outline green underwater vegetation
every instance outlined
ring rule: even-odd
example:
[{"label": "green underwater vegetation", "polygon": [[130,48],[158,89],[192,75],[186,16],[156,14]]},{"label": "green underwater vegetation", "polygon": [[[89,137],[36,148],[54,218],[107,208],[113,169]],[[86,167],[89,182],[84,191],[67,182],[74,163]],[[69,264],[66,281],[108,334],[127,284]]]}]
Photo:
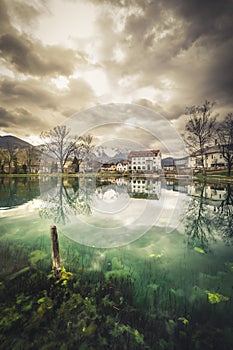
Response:
[{"label": "green underwater vegetation", "polygon": [[[0,349],[7,349],[72,349],[120,349],[153,349],[157,350],[188,349],[230,349],[233,344],[233,338],[231,330],[232,310],[232,295],[229,296],[215,292],[211,292],[202,286],[204,273],[199,276],[201,286],[195,285],[187,289],[185,284],[175,283],[175,276],[170,275],[167,262],[163,264],[160,258],[145,256],[137,260],[141,268],[134,272],[126,256],[117,255],[116,250],[108,251],[95,250],[91,248],[79,246],[79,251],[69,248],[64,260],[68,268],[62,267],[60,278],[55,278],[50,271],[50,258],[47,250],[42,248],[38,250],[24,246],[24,252],[17,261],[17,270],[10,273],[1,273],[0,290],[1,301],[0,306]],[[232,273],[230,269],[206,279],[218,286],[222,279]],[[18,243],[12,244],[8,256],[8,262],[12,259]],[[1,250],[7,250],[7,242],[2,242]],[[63,244],[69,242],[61,240]],[[230,266],[230,261],[226,266]]]},{"label": "green underwater vegetation", "polygon": [[194,247],[194,251],[195,251],[201,254],[205,254],[205,251],[203,249],[198,247]]},{"label": "green underwater vegetation", "polygon": [[223,301],[228,301],[229,299],[229,297],[223,295],[218,293],[211,293],[211,292],[207,290],[205,291],[208,296],[208,301],[212,304],[214,304],[219,303]]}]

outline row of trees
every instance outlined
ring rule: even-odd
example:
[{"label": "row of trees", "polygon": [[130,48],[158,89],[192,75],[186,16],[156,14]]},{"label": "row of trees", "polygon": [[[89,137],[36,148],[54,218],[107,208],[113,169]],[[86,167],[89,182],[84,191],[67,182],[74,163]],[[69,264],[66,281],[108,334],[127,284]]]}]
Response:
[{"label": "row of trees", "polygon": [[222,121],[218,122],[217,120],[217,116],[214,112],[214,103],[209,101],[205,101],[203,105],[199,106],[191,106],[186,109],[186,114],[188,118],[185,127],[185,131],[184,138],[187,145],[189,149],[191,154],[195,154],[199,153],[201,157],[201,164],[204,171],[204,161],[205,151],[207,147],[213,145],[214,141],[217,140],[218,146],[227,166],[228,174],[230,177],[233,164],[233,113],[229,113]]},{"label": "row of trees", "polygon": [[8,168],[7,171],[9,174],[16,173],[14,174],[21,173],[33,173],[32,168],[35,163],[35,162],[39,162],[39,151],[35,149],[36,148],[32,146],[28,146],[27,148],[22,149],[11,143],[7,143],[5,148],[0,148],[0,173],[3,174],[6,172],[6,167]]},{"label": "row of trees", "polygon": [[[221,153],[227,165],[228,173],[230,177],[233,164],[233,114],[229,113],[222,122],[217,121],[217,116],[214,112],[214,107],[215,103],[206,100],[203,105],[197,106],[191,106],[186,109],[186,114],[188,118],[185,128],[185,133],[184,138],[189,148],[191,154],[200,154],[203,171],[205,171],[204,161],[205,153],[207,147],[213,145],[216,140]],[[65,127],[67,126],[58,126],[47,132],[42,133],[41,137],[45,142],[44,150],[55,157],[59,164],[60,169],[63,174],[64,170],[64,166],[69,158],[72,156],[76,159],[78,165],[81,160],[90,153],[93,147],[91,135],[79,137],[70,137],[70,130]]]},{"label": "row of trees", "polygon": [[79,165],[83,158],[89,154],[93,147],[92,140],[92,136],[88,134],[80,137],[76,136],[72,137],[69,129],[64,125],[62,126],[58,126],[51,130],[50,131],[42,132],[41,137],[43,145],[39,147],[35,147],[30,145],[26,148],[22,148],[17,145],[8,142],[4,148],[0,148],[0,173],[4,173],[8,172],[9,174],[28,173],[36,172],[39,170],[41,158],[49,159],[56,171],[64,172],[64,167],[67,161],[71,159],[73,160],[73,164],[78,172],[79,168]]},{"label": "row of trees", "polygon": [[[32,146],[30,146],[25,149],[20,149],[9,143],[5,149],[0,149],[0,173],[4,173],[7,165],[9,174],[18,172],[27,173],[31,173],[33,164],[37,163],[39,165],[41,155],[45,154],[53,159],[59,166],[59,170],[63,173],[66,162],[72,158],[77,171],[82,160],[90,154],[93,147],[93,139],[91,135],[79,136],[71,136],[70,130],[64,125],[58,126],[49,131],[44,132],[40,135],[43,141],[43,147],[39,150]],[[233,113],[229,113],[222,122],[218,122],[214,110],[214,102],[205,101],[203,105],[197,106],[191,106],[186,109],[186,114],[188,118],[185,127],[184,139],[190,151],[190,154],[199,154],[201,158],[201,163],[204,173],[205,169],[204,162],[206,147],[212,145],[217,138],[218,146],[227,166],[229,176],[230,176],[233,164]]]}]

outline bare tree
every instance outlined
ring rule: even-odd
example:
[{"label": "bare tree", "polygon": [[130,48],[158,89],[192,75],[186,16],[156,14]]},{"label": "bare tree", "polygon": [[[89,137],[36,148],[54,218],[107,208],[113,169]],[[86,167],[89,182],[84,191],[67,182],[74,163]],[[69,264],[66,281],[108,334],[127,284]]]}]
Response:
[{"label": "bare tree", "polygon": [[5,167],[7,160],[7,155],[5,150],[1,148],[0,149],[0,172],[2,175],[5,171]]},{"label": "bare tree", "polygon": [[90,153],[94,146],[92,142],[93,142],[93,136],[89,134],[83,136],[81,136],[80,139],[82,143],[81,144],[82,149],[85,155],[89,153]]},{"label": "bare tree", "polygon": [[6,147],[6,155],[8,167],[8,171],[10,175],[12,172],[12,166],[13,162],[16,158],[16,156],[18,152],[17,146],[16,145],[9,142],[7,142]]},{"label": "bare tree", "polygon": [[231,176],[231,169],[233,165],[233,113],[229,113],[225,118],[223,122],[221,123],[220,124],[218,129],[217,130],[218,135],[220,142],[219,149],[220,147],[220,152],[222,153],[223,157],[227,164],[228,176]]},{"label": "bare tree", "polygon": [[26,163],[29,173],[32,173],[32,168],[34,162],[35,164],[36,159],[38,156],[39,151],[38,150],[37,151],[35,147],[30,145],[30,146],[25,149],[26,161]]},{"label": "bare tree", "polygon": [[192,106],[186,108],[186,115],[188,116],[188,120],[185,127],[185,132],[186,132],[184,137],[187,144],[192,153],[199,153],[201,157],[201,165],[204,170],[204,155],[205,149],[211,142],[215,136],[215,132],[216,116],[212,116],[214,103],[213,102],[205,101],[203,105],[199,106]]},{"label": "bare tree", "polygon": [[64,166],[70,156],[74,155],[75,151],[77,150],[79,139],[77,136],[71,138],[70,131],[65,125],[62,126],[58,126],[51,130],[46,132],[42,132],[41,137],[45,141],[44,150],[45,151],[49,154],[53,155],[58,161],[60,169],[61,172],[64,173]]},{"label": "bare tree", "polygon": [[76,158],[80,159],[79,160],[79,165],[84,159],[84,168],[91,166],[91,161],[92,157],[91,156],[91,152],[94,147],[93,142],[93,136],[89,134],[82,136],[80,138],[81,143],[77,153],[76,154]]}]

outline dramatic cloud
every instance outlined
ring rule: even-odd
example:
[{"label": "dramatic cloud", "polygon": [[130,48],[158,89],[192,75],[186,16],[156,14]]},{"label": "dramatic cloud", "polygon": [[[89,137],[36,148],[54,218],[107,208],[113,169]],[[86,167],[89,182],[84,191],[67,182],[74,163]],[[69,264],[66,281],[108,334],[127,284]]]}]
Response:
[{"label": "dramatic cloud", "polygon": [[[122,32],[118,33],[119,38],[118,44],[124,54],[124,58],[121,62],[107,61],[102,62],[112,78],[113,82],[120,78],[121,83],[123,79],[122,74],[128,82],[128,86],[120,88],[126,93],[128,88],[134,96],[136,88],[149,86],[162,92],[162,96],[156,96],[156,90],[152,96],[156,104],[160,101],[164,104],[172,106],[178,102],[182,107],[190,103],[199,103],[206,98],[221,99],[231,97],[231,91],[227,88],[233,84],[228,65],[224,66],[223,62],[231,62],[233,53],[231,37],[232,29],[232,1],[208,1],[204,2],[198,1],[168,1],[165,8],[164,2],[151,2],[146,7],[141,1],[137,2],[139,9],[132,14],[127,16],[127,9],[125,9],[125,22]],[[105,17],[99,20],[103,27],[109,23],[109,18]],[[109,31],[114,33],[114,15],[112,15],[112,22]],[[111,44],[109,50],[104,46],[104,52],[111,52],[114,48],[114,44]],[[107,40],[103,45],[109,45]],[[223,92],[219,86],[224,87]],[[137,80],[133,79],[137,75]]]},{"label": "dramatic cloud", "polygon": [[5,109],[1,107],[0,108],[0,125],[1,129],[3,127],[9,127],[7,126],[11,125],[11,120],[14,119],[14,115],[13,115],[8,111]]},{"label": "dramatic cloud", "polygon": [[[103,103],[117,102],[126,103],[135,103],[155,110],[170,120],[178,127],[184,124],[183,114],[186,106],[203,103],[205,99],[216,101],[216,110],[222,115],[233,110],[233,80],[231,72],[233,57],[233,0],[189,0],[131,0],[127,1],[101,0],[69,0],[29,1],[19,0],[6,1],[0,0],[0,44],[2,75],[0,83],[1,99],[0,107],[15,114],[19,123],[24,121],[17,108],[23,109],[32,115],[30,133],[36,133],[42,123],[45,129],[63,121],[77,111]],[[0,112],[1,129],[10,131],[11,121],[11,114],[3,118]]]},{"label": "dramatic cloud", "polygon": [[57,99],[55,94],[50,90],[41,84],[41,81],[31,79],[23,80],[9,79],[5,79],[0,82],[0,87],[1,97],[2,103],[17,107],[17,106],[22,105],[28,105],[32,106],[35,105],[41,108],[48,108],[57,109]]},{"label": "dramatic cloud", "polygon": [[9,34],[5,34],[0,37],[0,51],[2,55],[13,67],[15,69],[24,74],[39,75],[54,75],[58,74],[65,75],[69,75],[73,73],[75,66],[79,62],[80,56],[76,55],[72,50],[64,49],[58,46],[47,46],[45,47],[38,42],[33,42],[26,36],[21,36]]},{"label": "dramatic cloud", "polygon": [[[23,135],[24,137],[33,132],[40,132],[40,131],[44,124],[42,120],[38,119],[38,117],[32,114],[27,110],[23,108],[16,108],[12,110],[7,110],[1,107],[0,108],[0,128],[4,128],[9,134],[12,133],[16,135],[19,134]],[[33,131],[31,127],[31,126],[33,125]]]}]

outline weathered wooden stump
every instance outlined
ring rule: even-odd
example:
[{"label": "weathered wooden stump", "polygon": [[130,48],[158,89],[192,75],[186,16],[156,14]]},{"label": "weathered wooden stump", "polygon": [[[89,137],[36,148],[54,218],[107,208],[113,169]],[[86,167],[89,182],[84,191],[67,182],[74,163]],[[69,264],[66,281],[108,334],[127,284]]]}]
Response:
[{"label": "weathered wooden stump", "polygon": [[52,266],[53,276],[58,279],[61,277],[61,264],[60,259],[59,244],[57,230],[56,226],[54,225],[55,226],[51,226],[50,231],[51,238],[52,254]]}]

